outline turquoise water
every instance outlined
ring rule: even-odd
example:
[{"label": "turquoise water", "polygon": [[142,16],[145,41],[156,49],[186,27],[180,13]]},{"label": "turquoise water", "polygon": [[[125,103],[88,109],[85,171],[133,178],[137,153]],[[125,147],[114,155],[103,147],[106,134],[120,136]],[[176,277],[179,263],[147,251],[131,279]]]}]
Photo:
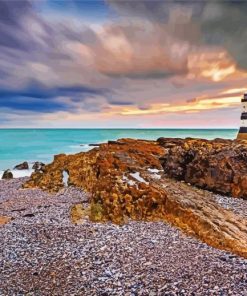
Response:
[{"label": "turquoise water", "polygon": [[17,164],[24,161],[32,162],[36,161],[49,162],[53,159],[53,154],[66,153],[75,153],[81,151],[85,151],[89,149],[88,144],[93,143],[105,142],[108,140],[112,140],[125,137],[145,139],[156,139],[160,137],[179,137],[183,138],[188,137],[195,137],[211,139],[218,137],[232,139],[236,137],[237,129],[165,129],[0,129],[0,170],[11,169]]}]

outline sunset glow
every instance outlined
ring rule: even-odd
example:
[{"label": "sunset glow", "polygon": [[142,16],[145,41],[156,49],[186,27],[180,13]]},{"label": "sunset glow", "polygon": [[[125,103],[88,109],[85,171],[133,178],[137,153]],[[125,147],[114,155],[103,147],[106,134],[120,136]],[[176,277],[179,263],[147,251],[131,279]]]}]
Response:
[{"label": "sunset glow", "polygon": [[152,105],[150,109],[148,110],[129,109],[124,109],[121,113],[121,114],[126,115],[138,115],[151,114],[172,112],[192,112],[192,111],[196,112],[204,110],[216,109],[227,108],[227,107],[239,105],[240,98],[241,97],[238,96],[234,97],[221,98],[203,99],[198,99],[197,101],[192,103],[188,103],[184,105],[176,105],[162,104]]}]

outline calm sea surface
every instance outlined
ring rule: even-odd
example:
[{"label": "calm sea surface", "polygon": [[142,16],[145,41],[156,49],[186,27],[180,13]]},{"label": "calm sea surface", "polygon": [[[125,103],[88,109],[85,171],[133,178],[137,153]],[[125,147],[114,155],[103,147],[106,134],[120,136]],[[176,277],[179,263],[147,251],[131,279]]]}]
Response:
[{"label": "calm sea surface", "polygon": [[145,139],[156,139],[160,137],[179,137],[183,138],[188,137],[194,137],[210,139],[218,137],[232,139],[236,137],[237,131],[236,129],[0,129],[0,170],[11,169],[17,164],[24,161],[32,162],[36,161],[49,162],[53,159],[53,154],[66,153],[75,153],[81,151],[85,151],[89,149],[88,144],[104,142],[111,140],[127,137]]}]

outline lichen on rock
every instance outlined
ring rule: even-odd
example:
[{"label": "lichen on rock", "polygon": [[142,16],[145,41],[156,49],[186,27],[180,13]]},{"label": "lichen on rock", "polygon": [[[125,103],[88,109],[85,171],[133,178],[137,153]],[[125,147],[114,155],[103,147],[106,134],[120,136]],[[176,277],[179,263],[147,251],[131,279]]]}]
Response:
[{"label": "lichen on rock", "polygon": [[70,210],[70,216],[71,222],[75,224],[79,224],[83,223],[83,219],[88,215],[88,213],[87,209],[84,208],[82,204],[79,203],[72,206]]}]

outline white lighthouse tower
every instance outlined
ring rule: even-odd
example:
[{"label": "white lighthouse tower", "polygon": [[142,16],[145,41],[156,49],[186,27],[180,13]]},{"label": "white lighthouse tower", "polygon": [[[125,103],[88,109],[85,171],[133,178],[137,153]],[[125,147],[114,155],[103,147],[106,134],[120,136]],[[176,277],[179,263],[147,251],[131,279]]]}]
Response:
[{"label": "white lighthouse tower", "polygon": [[239,131],[237,138],[238,139],[243,140],[247,140],[247,94],[246,92],[243,96],[242,100],[241,98],[242,108],[241,119],[241,123]]}]

